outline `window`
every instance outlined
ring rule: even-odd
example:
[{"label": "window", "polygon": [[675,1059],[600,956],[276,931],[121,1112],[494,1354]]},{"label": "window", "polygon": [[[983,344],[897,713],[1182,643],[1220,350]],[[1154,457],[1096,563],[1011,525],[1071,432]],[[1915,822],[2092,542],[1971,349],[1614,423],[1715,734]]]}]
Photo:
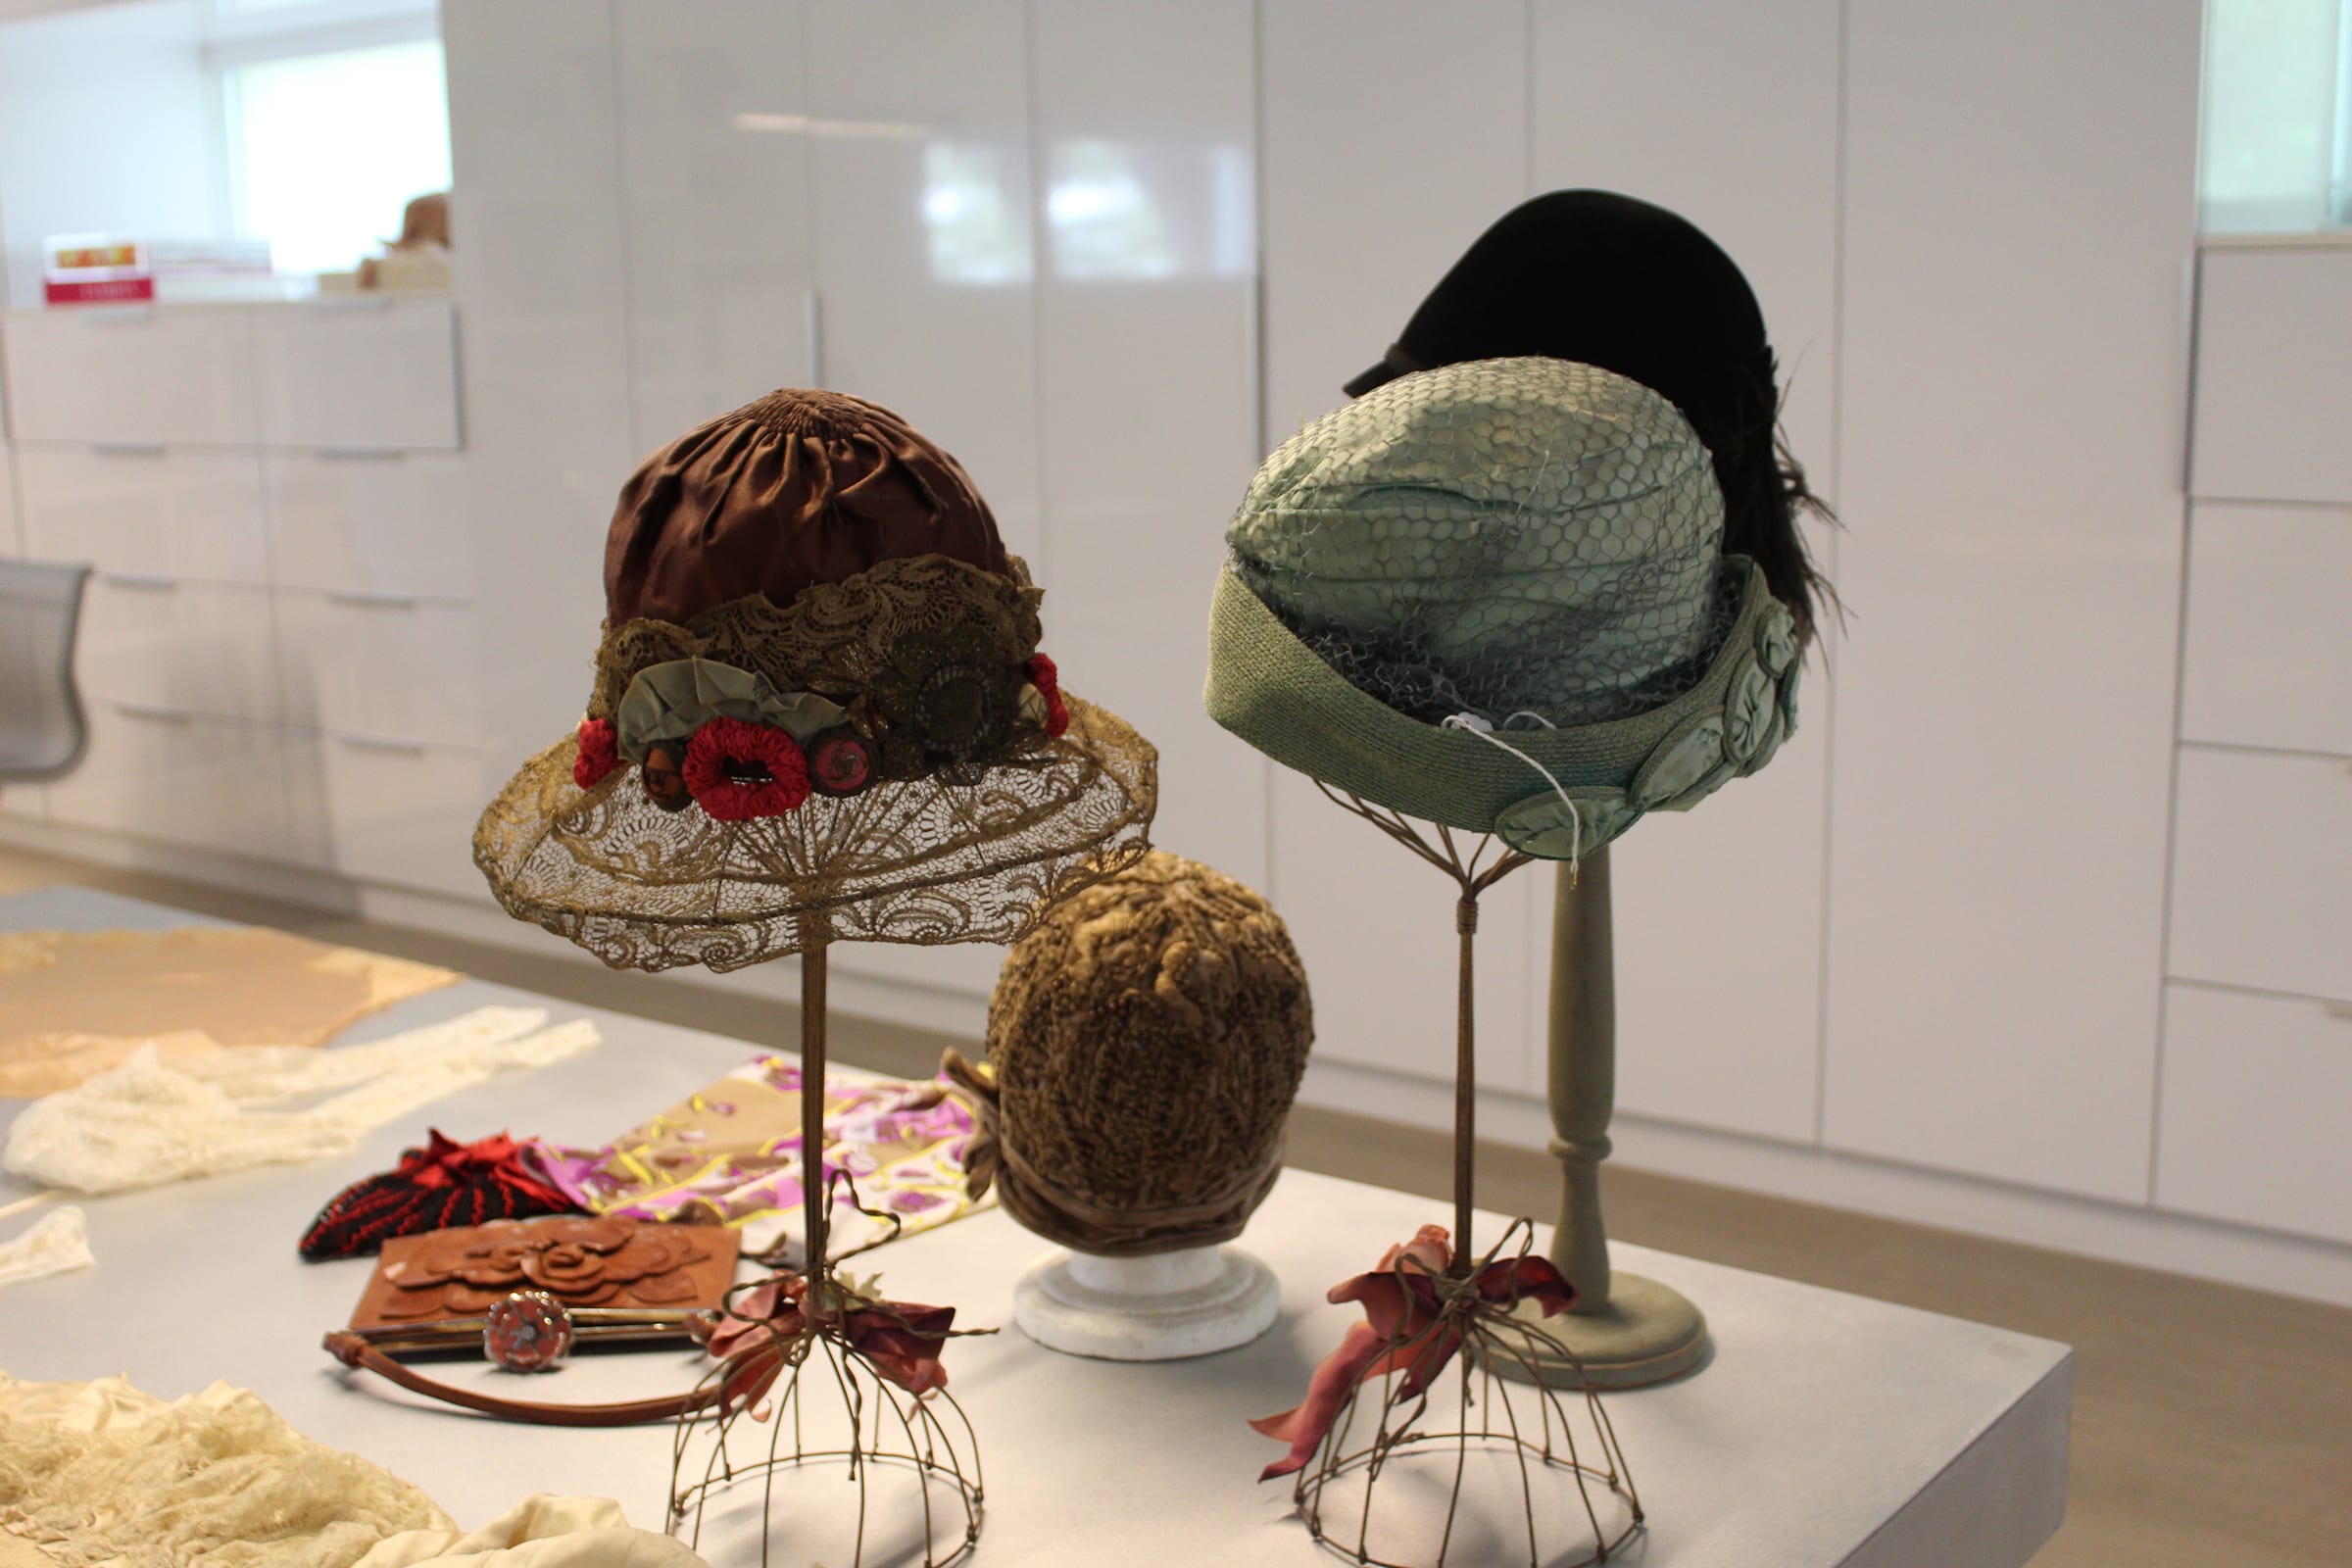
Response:
[{"label": "window", "polygon": [[416,196],[449,188],[451,174],[445,72],[435,7],[411,0],[217,0],[210,58],[220,80],[232,223],[236,233],[269,239],[280,274],[347,270],[398,233],[404,206]]},{"label": "window", "polygon": [[2211,0],[2207,21],[2200,223],[2209,232],[2297,232],[2352,223],[2352,0]]}]

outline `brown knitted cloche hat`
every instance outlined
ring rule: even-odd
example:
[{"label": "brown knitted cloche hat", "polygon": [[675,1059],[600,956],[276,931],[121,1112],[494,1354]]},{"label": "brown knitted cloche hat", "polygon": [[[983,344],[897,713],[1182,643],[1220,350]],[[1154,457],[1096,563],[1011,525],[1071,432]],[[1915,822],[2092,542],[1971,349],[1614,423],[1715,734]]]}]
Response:
[{"label": "brown knitted cloche hat", "polygon": [[1284,1129],[1313,1037],[1305,973],[1283,922],[1260,895],[1210,867],[1155,850],[1142,860],[1060,904],[1009,952],[991,1003],[987,1062],[976,1067],[951,1050],[946,1065],[978,1099],[982,1130],[966,1162],[975,1194],[994,1182],[1007,1210],[1029,1230],[1078,1251],[1131,1256],[1212,1245],[1237,1237],[1279,1176]]},{"label": "brown knitted cloche hat", "polygon": [[1060,693],[1054,662],[1039,652],[1041,592],[1004,547],[987,504],[956,462],[888,410],[837,392],[788,388],[695,428],[647,459],[623,487],[604,555],[608,613],[585,716],[575,733],[533,758],[482,814],[474,858],[508,911],[569,937],[615,966],[733,968],[830,940],[1009,941],[1049,900],[1139,857],[1155,802],[1155,752],[1114,715]]}]

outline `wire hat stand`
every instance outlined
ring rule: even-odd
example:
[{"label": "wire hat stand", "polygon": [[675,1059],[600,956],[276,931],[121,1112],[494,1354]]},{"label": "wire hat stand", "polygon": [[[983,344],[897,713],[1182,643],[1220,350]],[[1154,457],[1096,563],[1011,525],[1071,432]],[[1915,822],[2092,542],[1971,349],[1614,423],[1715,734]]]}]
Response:
[{"label": "wire hat stand", "polygon": [[[706,1386],[733,1380],[736,1387],[713,1395],[718,1413],[710,1423],[681,1422],[676,1430],[667,1528],[700,1551],[707,1514],[724,1492],[759,1484],[760,1563],[767,1563],[780,1519],[810,1523],[812,1494],[802,1484],[784,1510],[777,1510],[777,1483],[800,1467],[840,1463],[858,1497],[846,1544],[851,1568],[872,1561],[945,1568],[966,1557],[979,1541],[985,1492],[975,1435],[962,1407],[942,1388],[911,1395],[841,1327],[863,1294],[830,1265],[808,1286],[808,1295],[832,1298],[792,1335],[765,1321],[756,1331],[764,1342],[706,1377]],[[809,1560],[804,1532],[795,1533],[791,1561]],[[906,1481],[882,1500],[874,1493],[892,1476]],[[841,1561],[828,1541],[822,1560]],[[884,1511],[888,1521],[875,1527],[870,1516]]]},{"label": "wire hat stand", "polygon": [[1435,843],[1400,813],[1318,783],[1318,789],[1457,883],[1458,968],[1453,1244],[1439,1269],[1404,1250],[1389,1271],[1410,1306],[1354,1376],[1313,1458],[1298,1473],[1293,1492],[1301,1521],[1317,1543],[1353,1562],[1385,1568],[1427,1568],[1522,1560],[1531,1568],[1567,1568],[1605,1561],[1642,1528],[1645,1518],[1624,1451],[1601,1400],[1570,1348],[1511,1307],[1538,1276],[1559,1285],[1547,1259],[1533,1253],[1533,1223],[1516,1218],[1483,1254],[1473,1252],[1475,1116],[1474,956],[1479,895],[1534,858],[1509,850],[1488,862],[1492,840],[1482,836],[1465,848],[1454,831],[1439,825]]},{"label": "wire hat stand", "polygon": [[[1454,1561],[1484,1565],[1513,1560],[1521,1543],[1529,1568],[1566,1568],[1604,1561],[1641,1528],[1644,1517],[1627,1461],[1605,1409],[1570,1350],[1542,1330],[1513,1321],[1508,1304],[1482,1295],[1478,1281],[1529,1254],[1533,1231],[1518,1220],[1498,1245],[1467,1268],[1428,1277],[1442,1304],[1432,1320],[1384,1343],[1383,1355],[1356,1381],[1312,1464],[1300,1472],[1293,1492],[1302,1522],[1317,1542],[1357,1563],[1402,1568]],[[1445,1494],[1433,1555],[1388,1555],[1408,1544],[1429,1549],[1430,1485],[1379,1491],[1384,1472],[1398,1459],[1427,1460]],[[1489,1517],[1476,1532],[1463,1528],[1466,1494],[1504,1516],[1515,1506],[1518,1530],[1502,1517]],[[1576,1371],[1576,1388],[1564,1391],[1533,1355],[1550,1349]],[[1574,1488],[1544,1488],[1538,1478],[1557,1474]],[[1497,1370],[1507,1364],[1524,1375],[1515,1387]],[[1584,1548],[1560,1544],[1575,1535]],[[1536,1408],[1523,1414],[1513,1397]]]},{"label": "wire hat stand", "polygon": [[[762,1568],[780,1544],[789,1562],[826,1561],[842,1568],[888,1564],[947,1568],[974,1550],[983,1519],[984,1492],[976,1435],[964,1410],[947,1390],[938,1358],[948,1340],[995,1331],[952,1329],[953,1310],[885,1300],[875,1280],[861,1280],[839,1265],[896,1237],[896,1215],[864,1207],[847,1172],[823,1167],[825,945],[820,941],[803,950],[802,1076],[804,1266],[733,1287],[723,1315],[700,1325],[715,1361],[696,1391],[709,1396],[675,1426],[666,1528],[700,1552],[706,1531],[720,1533],[725,1560],[749,1560],[736,1531],[756,1524]],[[837,1258],[826,1255],[827,1215],[837,1184],[862,1214],[893,1222],[890,1232]],[[854,1513],[825,1496],[815,1472],[841,1466],[855,1494]],[[757,1487],[758,1510],[721,1504]]]}]

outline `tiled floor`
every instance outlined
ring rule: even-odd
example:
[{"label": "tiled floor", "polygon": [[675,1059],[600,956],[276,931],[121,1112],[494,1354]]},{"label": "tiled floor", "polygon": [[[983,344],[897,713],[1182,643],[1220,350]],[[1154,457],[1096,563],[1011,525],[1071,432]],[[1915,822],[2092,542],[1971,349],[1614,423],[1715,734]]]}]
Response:
[{"label": "tiled floor", "polygon": [[[2072,1344],[2079,1353],[2069,1520],[2036,1568],[2345,1568],[2352,1563],[2352,1310],[1612,1167],[1607,1192],[1612,1233],[1645,1245],[2016,1329]],[[0,894],[69,881],[429,961],[619,1012],[647,1012],[647,991],[583,959],[517,953],[414,930],[376,925],[203,887],[0,849]],[[1449,1189],[1449,1149],[1445,1135],[1302,1107],[1293,1118],[1289,1154],[1296,1165],[1440,1197]],[[1491,1207],[1545,1215],[1556,1199],[1554,1168],[1543,1154],[1491,1147],[1480,1152],[1480,1200]],[[662,989],[663,1019],[731,1035],[770,1039],[777,1028],[775,1004],[711,988]],[[843,1059],[904,1075],[932,1071],[944,1039],[917,1031],[843,1019],[836,1031]]]}]

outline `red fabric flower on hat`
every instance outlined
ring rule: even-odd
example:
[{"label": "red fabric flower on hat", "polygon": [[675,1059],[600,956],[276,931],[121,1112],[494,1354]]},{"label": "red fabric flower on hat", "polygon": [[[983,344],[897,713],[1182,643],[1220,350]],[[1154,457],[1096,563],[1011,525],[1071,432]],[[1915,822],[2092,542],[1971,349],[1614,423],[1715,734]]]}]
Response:
[{"label": "red fabric flower on hat", "polygon": [[783,814],[801,806],[811,792],[807,760],[801,747],[786,730],[721,715],[702,724],[689,743],[682,768],[684,780],[695,801],[715,820],[732,821]]},{"label": "red fabric flower on hat", "polygon": [[606,719],[584,718],[578,728],[573,779],[580,789],[592,788],[619,766],[616,732],[613,725]]},{"label": "red fabric flower on hat", "polygon": [[1066,703],[1059,690],[1057,665],[1050,656],[1039,652],[1028,661],[1027,669],[1031,681],[1038,689],[1048,708],[1047,732],[1052,736],[1060,736],[1068,728],[1070,716]]}]

